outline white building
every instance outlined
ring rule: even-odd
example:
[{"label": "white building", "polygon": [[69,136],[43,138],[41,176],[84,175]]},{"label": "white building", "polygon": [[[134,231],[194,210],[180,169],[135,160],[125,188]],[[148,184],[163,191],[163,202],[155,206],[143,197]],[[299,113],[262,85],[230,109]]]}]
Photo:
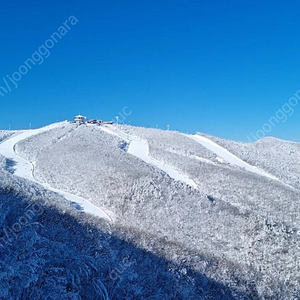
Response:
[{"label": "white building", "polygon": [[78,124],[84,124],[85,122],[86,117],[85,117],[81,115],[78,115],[74,117],[75,122]]}]

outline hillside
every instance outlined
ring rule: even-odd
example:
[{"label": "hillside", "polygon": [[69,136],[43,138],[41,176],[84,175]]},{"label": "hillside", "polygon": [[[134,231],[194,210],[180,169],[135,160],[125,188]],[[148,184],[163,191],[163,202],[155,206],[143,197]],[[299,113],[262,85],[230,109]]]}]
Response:
[{"label": "hillside", "polygon": [[254,143],[245,143],[230,141],[214,137],[209,137],[220,145],[224,147],[245,161],[253,165],[261,168],[276,176],[278,178],[284,182],[298,189],[300,188],[300,143],[282,140],[270,137],[264,138]]},{"label": "hillside", "polygon": [[[228,287],[209,279],[203,274],[196,272],[183,263],[176,263],[161,257],[159,249],[163,246],[174,254],[181,252],[173,246],[154,239],[151,236],[136,232],[129,228],[119,228],[100,219],[74,211],[64,199],[55,194],[1,171],[0,183],[1,215],[0,249],[1,263],[0,299],[97,299],[175,299],[205,299],[206,295],[221,294],[217,299],[232,299],[234,294],[242,296]],[[133,239],[139,239],[140,243],[147,245],[151,251],[144,251]],[[153,243],[148,243],[151,238]]]},{"label": "hillside", "polygon": [[[202,135],[209,140],[211,147],[194,137],[177,132],[128,126],[79,126],[65,122],[34,132],[26,132],[13,148],[17,155],[31,164],[33,177],[27,181],[14,176],[18,169],[8,157],[1,162],[5,189],[12,189],[8,197],[21,193],[14,189],[22,182],[22,198],[12,201],[7,199],[5,210],[14,211],[10,203],[20,204],[35,201],[35,193],[43,199],[43,205],[50,205],[49,213],[58,223],[56,232],[48,242],[54,246],[57,236],[66,234],[71,243],[66,246],[76,254],[80,250],[87,254],[91,263],[98,261],[97,254],[103,246],[102,241],[96,242],[98,233],[106,228],[110,229],[109,239],[104,244],[111,251],[130,251],[141,268],[129,267],[124,272],[130,276],[118,281],[115,295],[107,292],[114,283],[107,274],[108,264],[117,265],[121,256],[109,255],[105,261],[106,265],[97,282],[90,289],[90,293],[96,293],[100,299],[300,299],[299,276],[300,217],[299,194],[296,183],[297,162],[292,169],[289,157],[291,151],[299,155],[299,144],[285,146],[287,142],[278,140],[272,142],[273,155],[269,157],[268,163],[272,168],[265,168],[266,152],[252,144],[241,148],[242,144]],[[84,297],[88,291],[81,288],[83,283],[72,274],[64,274],[60,282],[65,290],[70,276],[73,290],[76,286],[77,294],[64,299],[93,299]],[[70,199],[70,194],[76,201],[79,197],[107,214],[110,220],[102,220],[99,216],[79,213],[88,210],[79,202],[75,205]],[[94,228],[88,236],[96,245],[92,252],[87,242],[81,244],[79,234],[71,238],[76,226],[83,226],[83,239]],[[44,230],[34,228],[35,235],[48,236],[54,224],[43,222]],[[36,289],[36,279],[23,284],[26,292]],[[54,266],[49,249],[45,262]],[[60,276],[52,275],[53,287]],[[81,246],[75,251],[73,247],[78,241]],[[82,257],[77,261],[90,265]],[[29,248],[36,249],[37,244],[33,243]],[[96,265],[92,269],[97,271],[101,265]],[[6,143],[13,140],[6,136]],[[67,221],[72,218],[72,227]],[[114,242],[121,248],[116,249]],[[284,157],[278,162],[280,156]]]}]

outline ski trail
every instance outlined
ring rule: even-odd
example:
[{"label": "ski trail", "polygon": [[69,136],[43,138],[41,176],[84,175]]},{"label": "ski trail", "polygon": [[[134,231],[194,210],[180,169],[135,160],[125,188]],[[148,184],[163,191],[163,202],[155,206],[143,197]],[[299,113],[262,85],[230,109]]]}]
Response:
[{"label": "ski trail", "polygon": [[108,128],[101,125],[100,129],[109,134],[117,136],[122,139],[129,143],[129,145],[127,153],[133,155],[147,163],[152,165],[158,168],[169,175],[172,178],[178,181],[181,181],[194,188],[197,189],[196,183],[187,176],[183,174],[177,170],[149,156],[149,146],[147,141],[129,135],[115,129]]},{"label": "ski trail", "polygon": [[101,209],[90,202],[83,198],[69,193],[58,189],[53,188],[48,184],[37,181],[34,177],[34,165],[29,161],[18,155],[15,151],[15,145],[19,142],[25,139],[30,137],[57,127],[63,126],[67,122],[60,122],[62,123],[57,123],[41,128],[33,130],[26,130],[14,135],[0,144],[0,154],[1,154],[8,159],[12,159],[15,164],[14,169],[15,167],[14,175],[21,177],[36,183],[42,186],[47,189],[59,194],[63,196],[73,204],[76,203],[76,206],[81,208],[78,210],[95,215],[95,216],[107,219],[111,221],[113,220]]},{"label": "ski trail", "polygon": [[174,169],[154,159],[149,156],[149,146],[147,141],[145,140],[133,140],[130,144],[128,149],[128,153],[133,155],[141,159],[147,163],[153,165],[157,167],[166,173],[172,178],[176,180],[181,181],[191,186],[196,189],[198,187],[197,186],[194,181],[189,178],[185,175]]},{"label": "ski trail", "polygon": [[203,146],[210,150],[223,159],[233,165],[235,165],[245,169],[246,170],[268,178],[274,180],[281,182],[279,179],[272,175],[262,170],[247,163],[230,152],[226,149],[217,144],[211,140],[197,134],[195,135],[185,135],[188,137],[199,143]]}]

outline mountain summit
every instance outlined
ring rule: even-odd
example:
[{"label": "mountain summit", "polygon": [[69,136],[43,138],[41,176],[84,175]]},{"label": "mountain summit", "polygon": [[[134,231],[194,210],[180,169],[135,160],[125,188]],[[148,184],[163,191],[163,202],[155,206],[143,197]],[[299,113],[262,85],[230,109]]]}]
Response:
[{"label": "mountain summit", "polygon": [[300,219],[300,144],[267,137],[255,143],[234,142],[199,133],[191,135],[178,132],[122,125],[90,123],[73,123],[65,121],[34,130],[0,132],[0,139],[1,257],[0,299],[254,299],[300,299],[299,277]]}]

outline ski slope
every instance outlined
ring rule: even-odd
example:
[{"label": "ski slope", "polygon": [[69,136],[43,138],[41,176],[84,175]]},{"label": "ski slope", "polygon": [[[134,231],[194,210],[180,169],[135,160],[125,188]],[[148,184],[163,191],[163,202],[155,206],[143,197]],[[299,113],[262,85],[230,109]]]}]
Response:
[{"label": "ski slope", "polygon": [[[123,132],[112,126],[109,128],[105,127],[101,127],[102,130],[110,134],[117,136],[121,138],[129,143],[128,153],[132,154],[146,162],[153,165],[157,167],[168,174],[172,179],[179,180],[195,188],[198,188],[194,181],[185,175],[171,167],[168,166],[154,159],[149,156],[149,148],[147,140],[140,140],[139,138],[131,136]],[[234,166],[240,167],[247,171],[251,172],[269,179],[274,180],[290,188],[295,189],[295,188],[283,182],[279,179],[273,175],[247,163],[226,149],[209,139],[198,134],[194,135],[184,134],[186,136],[192,139],[217,155],[217,160],[222,163],[228,163]],[[194,156],[193,158],[207,163],[214,164],[213,162],[200,157]]]},{"label": "ski slope", "polygon": [[233,165],[243,168],[248,171],[277,181],[281,181],[279,179],[272,175],[262,170],[247,163],[236,156],[230,152],[226,149],[217,144],[211,140],[197,134],[195,135],[185,135],[188,137],[199,143],[203,146],[215,153],[218,157],[218,160],[222,162],[223,160]]},{"label": "ski slope", "polygon": [[0,144],[0,154],[14,162],[14,175],[21,177],[34,182],[41,185],[45,188],[59,194],[63,196],[73,204],[75,203],[78,210],[95,215],[95,216],[111,220],[111,218],[101,209],[83,198],[66,192],[58,189],[53,188],[49,185],[38,181],[34,178],[34,164],[31,162],[26,160],[20,156],[15,152],[15,145],[19,142],[34,135],[39,134],[54,128],[63,126],[66,122],[60,122],[41,128],[33,130],[26,130],[19,133],[6,140]]},{"label": "ski slope", "polygon": [[173,168],[149,156],[149,146],[147,141],[131,136],[120,131],[116,128],[110,127],[110,128],[102,126],[101,125],[100,129],[107,133],[117,136],[122,139],[129,143],[129,146],[127,152],[132,155],[133,155],[147,163],[152,165],[158,168],[169,175],[172,178],[178,181],[181,181],[194,188],[197,189],[197,185],[194,181],[184,174]]}]

